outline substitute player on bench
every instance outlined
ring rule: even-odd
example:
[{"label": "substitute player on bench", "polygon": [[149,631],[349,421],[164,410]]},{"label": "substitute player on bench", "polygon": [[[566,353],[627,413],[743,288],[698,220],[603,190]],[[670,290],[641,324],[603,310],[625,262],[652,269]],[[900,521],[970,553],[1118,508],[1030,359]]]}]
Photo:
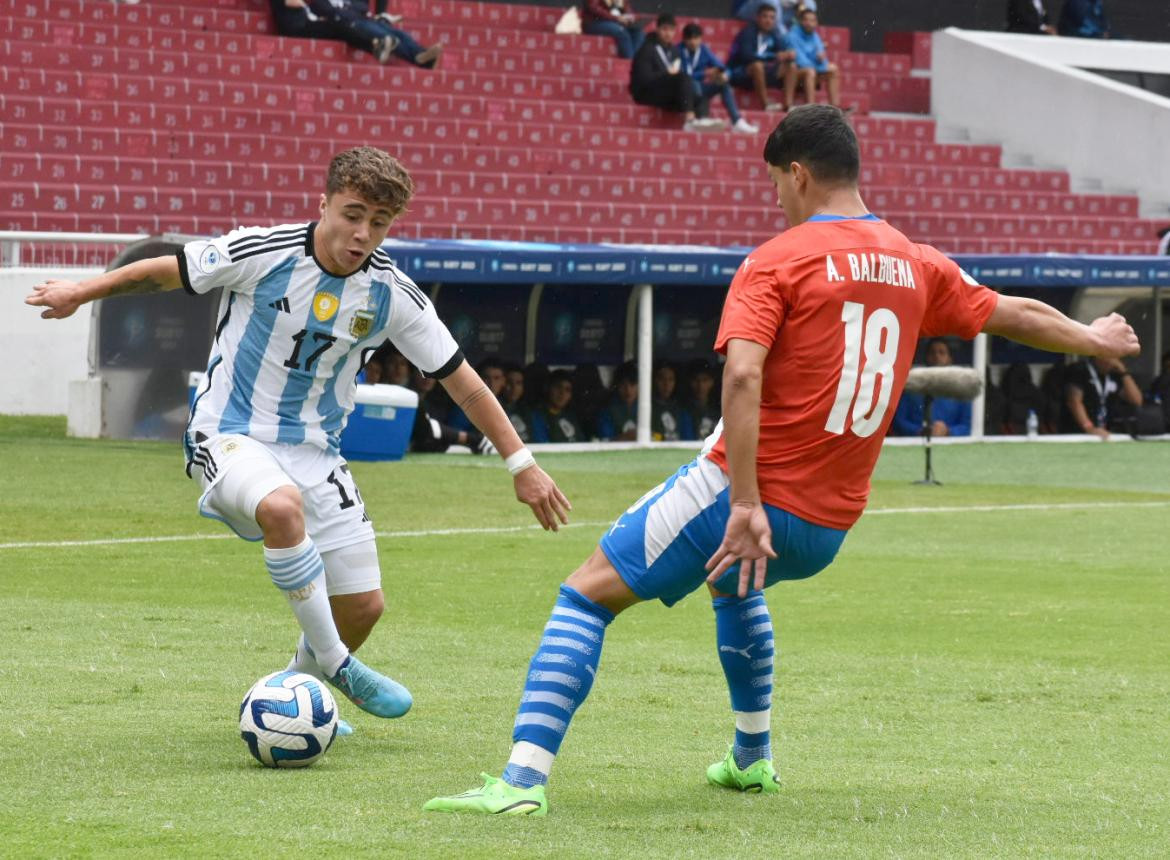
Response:
[{"label": "substitute player on bench", "polygon": [[710,783],[747,792],[778,792],[769,738],[773,666],[773,629],[762,589],[778,581],[810,577],[830,564],[866,502],[871,475],[921,335],[993,333],[1056,352],[1119,356],[1138,352],[1135,332],[1115,313],[1083,326],[1039,301],[1001,296],[979,285],[935,249],[916,244],[866,210],[858,190],[859,158],[857,139],[840,109],[819,104],[794,109],[768,139],[763,157],[791,227],[746,257],[731,284],[715,346],[727,356],[723,377],[723,420],[698,457],[632,505],[602,538],[599,547],[564,583],[529,669],[514,726],[513,749],[503,775],[463,794],[429,801],[426,810],[541,815],[548,810],[544,786],[567,728],[592,686],[607,626],[617,614],[640,601],[658,599],[669,606],[707,581],[713,598],[718,654],[730,692],[736,735],[727,756],[706,770]]},{"label": "substitute player on bench", "polygon": [[330,164],[318,222],[240,229],[214,240],[189,242],[179,254],[139,261],[83,282],[51,281],[36,287],[26,303],[46,308],[43,318],[66,318],[83,303],[113,296],[183,288],[196,295],[221,287],[219,320],[204,382],[198,391],[184,440],[188,475],[201,483],[200,514],[223,521],[247,540],[264,540],[264,560],[273,583],[286,595],[303,632],[290,668],[326,678],[360,708],[383,718],[407,713],[413,700],[405,687],[364,665],[351,653],[365,641],[384,608],[374,530],[340,450],[340,434],[354,405],[355,377],[368,353],[389,339],[414,365],[441,381],[454,400],[499,451],[513,475],[516,498],[529,505],[544,528],[567,521],[568,501],[523,445],[501,407],[466,361],[425,295],[379,249],[393,221],[405,210],[414,186],[402,164],[380,150],[362,147],[339,153]]}]

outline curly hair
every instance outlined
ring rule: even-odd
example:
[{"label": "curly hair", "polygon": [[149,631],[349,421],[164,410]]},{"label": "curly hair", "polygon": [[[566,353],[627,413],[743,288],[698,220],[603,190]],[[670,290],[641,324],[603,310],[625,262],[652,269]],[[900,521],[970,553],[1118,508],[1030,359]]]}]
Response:
[{"label": "curly hair", "polygon": [[376,205],[387,207],[395,217],[403,213],[414,191],[414,183],[405,167],[396,159],[380,149],[368,146],[361,146],[338,153],[330,162],[325,190],[328,196],[346,189]]}]

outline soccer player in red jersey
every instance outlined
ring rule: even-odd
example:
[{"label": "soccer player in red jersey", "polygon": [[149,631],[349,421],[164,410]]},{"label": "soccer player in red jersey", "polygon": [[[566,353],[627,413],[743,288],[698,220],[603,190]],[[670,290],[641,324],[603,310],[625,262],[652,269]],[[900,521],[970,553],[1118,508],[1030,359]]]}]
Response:
[{"label": "soccer player in red jersey", "polygon": [[606,628],[616,615],[639,601],[658,599],[669,606],[707,581],[715,610],[718,654],[729,688],[736,737],[726,757],[706,770],[709,783],[743,791],[773,793],[779,790],[769,738],[774,642],[763,589],[778,581],[810,577],[829,565],[866,504],[869,482],[920,336],[992,333],[1055,352],[1110,356],[1136,355],[1140,345],[1131,327],[1116,313],[1084,326],[1039,301],[998,295],[977,283],[939,251],[913,242],[867,210],[858,191],[859,153],[855,135],[841,110],[824,104],[793,109],[768,139],[763,158],[791,227],[747,256],[730,286],[715,347],[727,357],[723,373],[723,420],[697,458],[632,505],[610,528],[591,557],[566,580],[531,662],[513,731],[513,751],[502,776],[461,795],[432,799],[427,810],[542,815],[547,809],[544,786],[568,724],[591,688]]}]

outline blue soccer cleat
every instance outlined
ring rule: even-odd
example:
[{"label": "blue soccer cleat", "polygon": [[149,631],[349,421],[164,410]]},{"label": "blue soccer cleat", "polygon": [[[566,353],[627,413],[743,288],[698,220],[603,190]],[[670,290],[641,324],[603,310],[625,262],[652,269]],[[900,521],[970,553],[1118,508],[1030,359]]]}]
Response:
[{"label": "blue soccer cleat", "polygon": [[339,737],[347,737],[354,734],[354,728],[345,720],[339,718],[337,725],[336,736]]},{"label": "blue soccer cleat", "polygon": [[364,711],[383,718],[396,718],[405,715],[412,706],[412,696],[405,687],[365,665],[351,654],[329,681],[352,702]]}]

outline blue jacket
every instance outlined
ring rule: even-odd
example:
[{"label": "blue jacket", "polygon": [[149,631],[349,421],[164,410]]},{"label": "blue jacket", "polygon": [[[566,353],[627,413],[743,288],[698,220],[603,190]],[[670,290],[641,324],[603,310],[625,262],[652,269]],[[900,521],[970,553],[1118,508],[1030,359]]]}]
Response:
[{"label": "blue jacket", "polygon": [[701,43],[697,56],[692,56],[688,51],[684,43],[680,43],[678,47],[679,55],[682,61],[682,68],[689,76],[700,83],[704,82],[704,74],[707,68],[715,68],[726,71],[726,67],[714,54],[705,43]]},{"label": "blue jacket", "polygon": [[[945,422],[951,436],[969,436],[971,429],[971,403],[945,398],[934,398],[932,405],[932,420]],[[893,423],[893,435],[916,436],[922,432],[924,405],[923,396],[904,392],[895,412]]]},{"label": "blue jacket", "polygon": [[826,50],[824,43],[816,29],[811,33],[807,33],[803,28],[798,26],[791,30],[787,35],[788,45],[796,54],[796,64],[798,68],[813,68],[820,73],[828,70],[828,59],[818,59],[818,54],[825,54]]},{"label": "blue jacket", "polygon": [[761,35],[758,26],[753,22],[744,27],[736,37],[731,47],[727,65],[733,68],[741,68],[757,60],[769,62],[775,59],[776,54],[789,50],[787,40],[782,29],[778,26],[770,33]]},{"label": "blue jacket", "polygon": [[1066,0],[1061,12],[1057,28],[1060,35],[1087,38],[1102,38],[1111,31],[1105,13],[1103,0]]}]

